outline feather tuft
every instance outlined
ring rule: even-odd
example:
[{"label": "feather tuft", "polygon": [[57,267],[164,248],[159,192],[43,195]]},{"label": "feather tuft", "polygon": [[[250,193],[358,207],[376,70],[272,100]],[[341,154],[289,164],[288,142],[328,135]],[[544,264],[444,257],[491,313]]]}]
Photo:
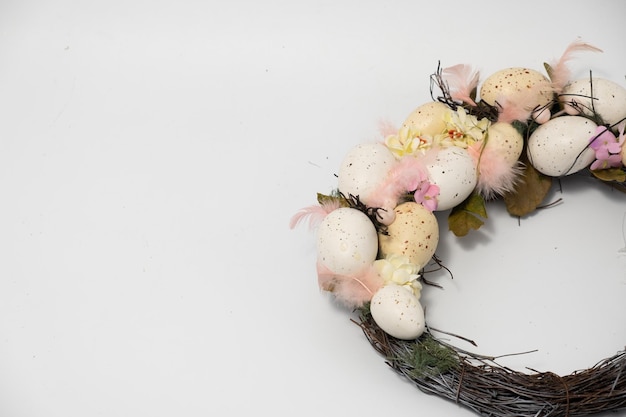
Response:
[{"label": "feather tuft", "polygon": [[501,97],[496,101],[496,105],[499,107],[498,122],[512,123],[514,121],[526,122],[530,119],[533,111],[537,107],[536,98],[537,93],[540,89],[540,85],[535,86],[526,90],[518,96],[516,96],[516,100],[511,100],[505,97]]},{"label": "feather tuft", "polygon": [[324,218],[328,214],[341,206],[340,201],[332,199],[321,204],[308,206],[301,209],[295,214],[292,217],[289,224],[290,229],[294,229],[299,224],[304,221],[309,220],[309,228],[312,229],[316,227]]},{"label": "feather tuft", "polygon": [[453,66],[442,69],[442,76],[448,85],[452,99],[467,103],[475,107],[476,105],[472,97],[476,90],[479,82],[479,72],[474,70],[470,66],[463,64]]},{"label": "feather tuft", "polygon": [[557,94],[561,92],[566,85],[570,82],[571,75],[571,71],[567,64],[572,58],[575,53],[588,51],[593,52],[602,52],[602,50],[594,46],[580,40],[576,40],[569,45],[559,59],[554,61],[550,65],[549,75],[552,87]]},{"label": "feather tuft", "polygon": [[382,120],[379,123],[379,131],[382,137],[385,138],[391,135],[397,134],[398,130],[390,121]]},{"label": "feather tuft", "polygon": [[370,205],[374,207],[390,208],[394,208],[399,198],[408,191],[410,191],[411,185],[421,178],[426,171],[426,160],[430,159],[428,158],[428,150],[426,155],[418,157],[412,156],[405,156],[389,171],[385,179],[377,188],[373,190],[369,197]]},{"label": "feather tuft", "polygon": [[370,301],[372,297],[383,285],[383,280],[372,265],[369,266],[359,273],[351,276],[336,274],[331,271],[319,262],[317,263],[318,283],[320,288],[325,291],[331,292],[340,303],[350,308],[357,308]]},{"label": "feather tuft", "polygon": [[524,165],[520,161],[516,161],[513,165],[505,161],[496,149],[488,148],[481,148],[480,143],[475,144],[467,149],[477,165],[479,175],[476,190],[487,200],[503,195],[514,190],[514,188],[522,174]]}]

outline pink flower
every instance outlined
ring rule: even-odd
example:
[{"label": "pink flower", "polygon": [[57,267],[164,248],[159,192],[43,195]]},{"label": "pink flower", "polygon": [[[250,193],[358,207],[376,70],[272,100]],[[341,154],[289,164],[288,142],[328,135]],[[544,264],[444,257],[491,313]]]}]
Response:
[{"label": "pink flower", "polygon": [[[619,152],[621,147],[615,136],[608,127],[604,126],[598,126],[594,135],[591,140],[590,147],[595,150],[598,150],[604,147],[610,151],[608,152],[614,153]],[[613,149],[617,148],[617,150]]]},{"label": "pink flower", "polygon": [[625,123],[619,125],[619,139],[612,133],[608,127],[604,126],[597,126],[596,133],[590,140],[590,146],[595,152],[595,156],[596,160],[591,164],[590,169],[592,170],[605,169],[616,167],[620,167],[622,163],[622,159],[620,153],[626,137],[624,134]]},{"label": "pink flower", "polygon": [[438,186],[434,184],[431,184],[427,181],[423,181],[416,190],[414,194],[415,201],[422,204],[425,208],[431,212],[436,210],[438,204],[437,197],[439,194],[440,190]]},{"label": "pink flower", "polygon": [[414,198],[416,202],[422,204],[425,208],[431,212],[436,210],[438,204],[437,199],[440,190],[438,186],[434,184],[431,184],[424,172],[420,171],[419,176],[412,181],[408,186],[408,191],[414,191]]},{"label": "pink flower", "polygon": [[621,155],[617,154],[610,154],[606,153],[602,155],[598,156],[598,153],[596,152],[596,159],[589,168],[592,170],[606,169],[616,167],[620,167],[622,160]]}]

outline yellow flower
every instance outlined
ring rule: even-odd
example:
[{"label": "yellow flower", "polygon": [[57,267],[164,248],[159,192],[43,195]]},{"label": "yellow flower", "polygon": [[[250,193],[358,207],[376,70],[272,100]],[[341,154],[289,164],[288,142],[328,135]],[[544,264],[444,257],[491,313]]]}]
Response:
[{"label": "yellow flower", "polygon": [[376,260],[373,265],[378,273],[384,281],[384,285],[392,284],[396,284],[411,292],[419,299],[421,295],[422,284],[418,280],[420,276],[419,273],[420,267],[410,262],[409,258],[403,255],[392,254],[383,259]]},{"label": "yellow flower", "polygon": [[432,138],[427,135],[423,135],[418,131],[410,127],[403,127],[395,134],[390,135],[385,138],[385,144],[395,157],[399,159],[408,155],[414,155],[419,151],[425,150],[431,147],[432,143]]},{"label": "yellow flower", "polygon": [[479,120],[474,116],[468,113],[463,107],[459,106],[455,112],[449,112],[444,115],[444,121],[446,126],[446,130],[435,138],[437,144],[444,147],[453,146],[457,146],[462,148],[466,148],[475,143],[484,140],[490,121],[486,118]]}]

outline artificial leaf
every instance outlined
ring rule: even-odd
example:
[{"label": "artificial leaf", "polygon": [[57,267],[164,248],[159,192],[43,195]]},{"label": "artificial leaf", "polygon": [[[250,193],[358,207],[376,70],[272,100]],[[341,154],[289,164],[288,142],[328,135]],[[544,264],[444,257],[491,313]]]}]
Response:
[{"label": "artificial leaf", "polygon": [[323,205],[327,203],[335,201],[339,201],[341,207],[348,207],[349,205],[346,199],[339,195],[326,195],[318,192],[317,195],[317,200],[319,204]]},{"label": "artificial leaf", "polygon": [[552,80],[554,71],[552,67],[547,63],[544,62],[544,67],[548,75],[548,77],[551,81]]},{"label": "artificial leaf", "polygon": [[482,196],[478,192],[473,192],[468,198],[465,202],[464,209],[469,212],[479,215],[484,218],[488,218],[487,214],[485,202]]},{"label": "artificial leaf", "polygon": [[467,235],[471,229],[477,230],[485,223],[477,217],[470,213],[463,210],[459,210],[457,211],[453,210],[450,214],[448,220],[449,228],[456,236],[461,237]]},{"label": "artificial leaf", "polygon": [[466,235],[472,230],[478,230],[484,223],[479,217],[487,218],[487,214],[484,200],[480,194],[474,191],[464,202],[453,208],[448,218],[448,224],[449,228],[456,236],[461,237]]},{"label": "artificial leaf", "polygon": [[626,171],[620,168],[609,168],[611,169],[592,170],[591,173],[597,178],[603,181],[607,181],[626,182]]},{"label": "artificial leaf", "polygon": [[531,213],[540,205],[546,196],[552,185],[552,178],[543,174],[538,171],[529,163],[525,161],[525,166],[522,174],[513,191],[504,195],[503,198],[508,212],[512,215],[521,217]]}]

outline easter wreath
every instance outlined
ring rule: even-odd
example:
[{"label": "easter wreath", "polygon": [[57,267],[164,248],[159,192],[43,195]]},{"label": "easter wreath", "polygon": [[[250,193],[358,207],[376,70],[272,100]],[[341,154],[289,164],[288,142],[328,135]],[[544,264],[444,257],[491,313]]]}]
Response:
[{"label": "easter wreath", "polygon": [[438,285],[425,278],[431,267],[448,269],[435,254],[440,234],[434,211],[448,211],[448,228],[459,238],[481,227],[487,219],[486,201],[502,198],[509,214],[521,218],[540,208],[556,179],[585,171],[598,181],[626,193],[626,89],[609,80],[592,76],[572,80],[568,62],[576,52],[601,50],[580,40],[571,43],[557,61],[544,64],[547,75],[529,68],[505,68],[479,83],[479,72],[464,64],[438,69],[431,75],[431,100],[413,110],[399,129],[383,125],[381,141],[356,145],[344,158],[337,174],[338,188],[327,194],[317,193],[317,203],[298,211],[290,221],[291,228],[308,219],[310,228],[317,228],[317,274],[320,288],[334,295],[335,299],[358,313],[357,323],[374,349],[386,358],[387,363],[421,390],[451,400],[485,416],[577,416],[626,409],[626,351],[620,351],[592,367],[563,376],[550,372],[522,372],[500,365],[495,358],[472,353],[442,340],[436,335],[438,331],[427,326],[420,297],[424,285]]}]

